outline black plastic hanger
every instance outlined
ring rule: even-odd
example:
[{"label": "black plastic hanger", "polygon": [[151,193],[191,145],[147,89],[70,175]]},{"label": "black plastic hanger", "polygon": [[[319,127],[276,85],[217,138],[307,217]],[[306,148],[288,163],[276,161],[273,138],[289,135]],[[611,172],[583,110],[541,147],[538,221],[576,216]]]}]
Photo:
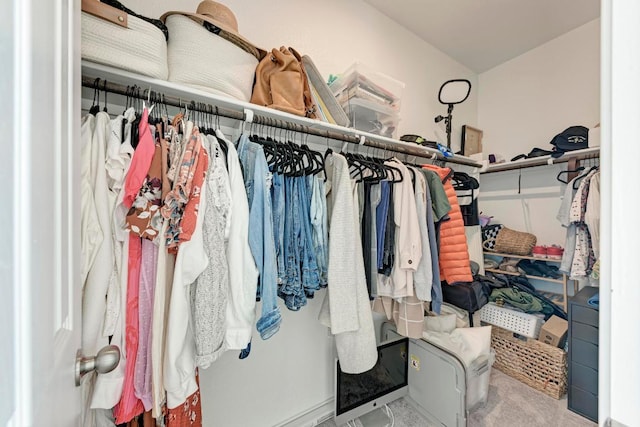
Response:
[{"label": "black plastic hanger", "polygon": [[357,182],[362,176],[363,166],[357,162],[352,153],[345,152],[341,154],[346,158],[349,169],[349,172],[351,179],[355,179]]},{"label": "black plastic hanger", "polygon": [[127,86],[126,90],[125,91],[125,96],[126,96],[124,109],[122,115],[123,115],[123,119],[121,122],[121,127],[120,131],[121,139],[121,144],[123,144],[125,140],[125,124],[126,120],[124,117],[124,113],[125,115],[127,108],[128,110],[129,98],[129,94],[130,86]]},{"label": "black plastic hanger", "polygon": [[410,172],[411,176],[412,185],[415,187],[416,178],[414,170],[412,168],[408,168],[409,172]]},{"label": "black plastic hanger", "polygon": [[310,168],[306,173],[310,175],[315,175],[323,171],[324,171],[324,159],[322,154],[310,148],[308,144],[307,134],[303,134],[301,137],[301,142],[300,147],[305,153],[310,164]]},{"label": "black plastic hanger", "polygon": [[387,163],[388,162],[383,162],[383,167],[390,173],[391,179],[389,179],[389,175],[387,175],[387,179],[389,180],[389,183],[398,183],[403,181],[403,177],[402,173],[400,169]]},{"label": "black plastic hanger", "polygon": [[107,80],[104,80],[103,91],[104,89],[104,103],[103,112],[108,113],[107,100]]},{"label": "black plastic hanger", "polygon": [[463,172],[453,172],[452,185],[455,190],[475,190],[480,187],[479,182],[474,178],[467,174]]},{"label": "black plastic hanger", "polygon": [[568,184],[569,182],[562,179],[561,178],[562,175],[565,174],[576,173],[585,170],[585,168],[584,166],[580,166],[574,170],[568,170],[559,172],[556,178],[556,180],[565,184]]},{"label": "black plastic hanger", "polygon": [[101,79],[100,78],[96,78],[94,82],[94,95],[92,105],[89,110],[89,114],[93,115],[95,116],[100,110],[100,96],[99,83]]},{"label": "black plastic hanger", "polygon": [[136,113],[136,117],[131,123],[131,144],[134,149],[137,147],[139,140],[139,124],[141,120],[141,111],[140,113],[141,105],[141,100],[140,89],[136,84],[132,88],[132,95],[134,102],[134,108]]},{"label": "black plastic hanger", "polygon": [[594,166],[589,169],[583,174],[575,178],[573,182],[573,189],[576,190],[578,189],[579,185],[579,181],[584,178],[588,176],[592,171],[599,169],[599,166]]},{"label": "black plastic hanger", "polygon": [[374,183],[378,182],[386,177],[386,173],[383,168],[381,163],[376,159],[371,157],[367,157],[361,154],[357,154],[353,155],[370,171],[371,171],[371,175],[362,177],[361,181],[365,181],[367,182]]}]

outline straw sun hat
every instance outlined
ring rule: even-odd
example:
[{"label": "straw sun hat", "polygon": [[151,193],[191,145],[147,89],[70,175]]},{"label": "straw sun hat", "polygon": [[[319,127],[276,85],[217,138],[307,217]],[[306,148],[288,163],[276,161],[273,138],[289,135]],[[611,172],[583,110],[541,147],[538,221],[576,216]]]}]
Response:
[{"label": "straw sun hat", "polygon": [[238,33],[238,24],[235,16],[231,10],[226,6],[220,3],[210,0],[204,0],[199,4],[195,13],[176,11],[165,12],[160,19],[165,23],[167,16],[178,14],[186,16],[197,22],[201,25],[207,26],[209,30],[239,47],[245,51],[256,57],[259,62],[267,53],[263,50],[258,48]]}]

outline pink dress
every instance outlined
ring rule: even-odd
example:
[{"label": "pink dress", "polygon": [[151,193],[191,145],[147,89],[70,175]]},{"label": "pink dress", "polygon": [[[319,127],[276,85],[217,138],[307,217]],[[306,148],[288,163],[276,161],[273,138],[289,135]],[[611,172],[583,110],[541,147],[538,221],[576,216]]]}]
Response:
[{"label": "pink dress", "polygon": [[114,415],[116,420],[116,424],[126,423],[144,411],[142,402],[135,396],[134,383],[134,372],[136,363],[139,335],[139,319],[138,314],[139,292],[139,286],[142,252],[142,243],[140,237],[130,233],[129,240],[128,278],[127,289],[126,324],[125,330],[126,334],[126,341],[125,346],[126,350],[127,362],[125,370],[125,377],[121,399],[114,409]]},{"label": "pink dress", "polygon": [[[142,403],[135,393],[134,376],[138,352],[139,338],[139,306],[140,276],[142,260],[142,243],[139,234],[129,232],[129,250],[125,331],[125,352],[127,360],[122,396],[119,402],[113,410],[117,425],[128,422],[145,410]],[[139,126],[139,140],[130,165],[124,184],[125,192],[123,204],[130,209],[147,177],[155,151],[155,143],[148,122],[148,111],[145,107]]]},{"label": "pink dress", "polygon": [[134,382],[135,396],[142,401],[145,411],[151,411],[153,403],[151,377],[151,324],[153,313],[153,304],[156,276],[158,253],[158,247],[154,243],[147,239],[142,239],[142,262],[140,275],[139,298],[139,339],[137,356],[134,374]]},{"label": "pink dress", "polygon": [[131,207],[140,189],[146,178],[151,165],[155,150],[155,143],[149,127],[148,118],[148,111],[145,107],[138,127],[139,139],[124,183],[125,194],[123,200],[124,205],[128,208]]}]

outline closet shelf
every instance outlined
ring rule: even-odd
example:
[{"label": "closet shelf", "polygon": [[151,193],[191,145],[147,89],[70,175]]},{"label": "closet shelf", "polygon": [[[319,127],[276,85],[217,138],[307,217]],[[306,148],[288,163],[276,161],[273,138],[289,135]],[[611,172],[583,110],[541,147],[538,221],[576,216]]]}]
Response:
[{"label": "closet shelf", "polygon": [[[353,143],[417,157],[436,160],[468,166],[482,168],[481,164],[467,157],[457,155],[447,158],[438,150],[377,135],[320,121],[298,116],[261,106],[217,95],[178,84],[145,76],[112,67],[83,60],[82,65],[82,84],[86,87],[93,87],[95,79],[99,78],[107,81],[107,87],[116,85],[120,85],[123,94],[126,87],[136,85],[145,91],[149,90],[162,93],[168,98],[172,96],[178,104],[187,104],[192,101],[209,104],[219,108],[217,113],[221,116],[239,120],[247,119],[246,112],[251,111],[254,115],[253,122],[259,124],[346,142]],[[100,81],[100,89],[105,82]]]},{"label": "closet shelf", "polygon": [[553,165],[568,162],[572,159],[581,160],[598,157],[600,153],[600,147],[594,147],[567,152],[562,156],[558,158],[554,158],[549,155],[503,163],[490,165],[485,169],[480,171],[481,174],[485,174],[513,170],[522,169],[540,166]]},{"label": "closet shelf", "polygon": [[528,279],[532,279],[546,281],[550,282],[563,284],[564,282],[563,280],[550,278],[546,277],[536,276],[530,275],[526,275],[518,273],[510,272],[505,271],[494,268],[485,268],[485,271],[487,271],[495,273],[508,275],[515,276],[520,276],[525,277]]},{"label": "closet shelf", "polygon": [[506,257],[522,259],[536,260],[552,262],[556,262],[558,263],[562,261],[560,260],[550,259],[531,256],[524,256],[504,253],[500,253],[487,251],[483,251],[484,256],[485,255],[491,255],[501,257]]},{"label": "closet shelf", "polygon": [[[517,273],[503,271],[497,268],[485,268],[485,271],[513,276],[521,276],[528,279],[537,280],[554,283],[562,285],[562,293],[558,293],[547,291],[546,292],[562,296],[562,301],[561,305],[566,313],[568,306],[568,282],[570,280],[565,273],[561,273],[561,279],[556,279],[545,277],[530,275],[525,275]],[[486,251],[482,251],[484,256],[493,256],[503,258],[512,258],[544,261],[554,263],[561,263],[561,260],[541,258],[530,256],[524,256]],[[577,285],[579,284],[573,279],[574,295],[578,292]]]}]

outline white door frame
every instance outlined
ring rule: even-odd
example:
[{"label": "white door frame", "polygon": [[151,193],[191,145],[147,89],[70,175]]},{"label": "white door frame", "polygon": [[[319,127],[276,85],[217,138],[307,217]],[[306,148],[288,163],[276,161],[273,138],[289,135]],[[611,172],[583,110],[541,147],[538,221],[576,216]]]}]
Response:
[{"label": "white door frame", "polygon": [[3,0],[3,7],[2,50],[0,76],[3,100],[0,104],[1,138],[0,163],[9,163],[0,167],[5,196],[0,208],[0,220],[8,237],[0,247],[0,281],[9,285],[2,287],[2,299],[12,317],[3,331],[0,343],[0,367],[4,372],[0,386],[3,403],[0,407],[0,423],[12,426],[78,426],[80,414],[80,391],[74,384],[74,356],[80,342],[80,302],[81,296],[79,235],[80,189],[80,5],[78,0]]},{"label": "white door frame", "polygon": [[[72,347],[80,344],[73,336],[78,324],[79,292],[74,292],[78,276],[74,261],[79,259],[78,245],[72,245],[71,251],[42,250],[42,236],[72,239],[77,231],[76,215],[79,210],[79,197],[72,197],[68,204],[54,198],[48,209],[42,210],[42,202],[50,200],[45,192],[55,175],[48,175],[39,168],[40,162],[56,159],[58,167],[67,167],[71,174],[57,177],[68,192],[78,191],[73,170],[78,167],[78,148],[72,144],[68,152],[47,158],[42,146],[48,141],[60,148],[65,139],[78,141],[79,93],[79,8],[78,1],[1,0],[6,18],[2,29],[4,42],[0,46],[0,97],[0,149],[0,182],[5,183],[0,218],[5,228],[5,242],[0,247],[0,282],[10,284],[1,288],[5,306],[0,311],[0,396],[0,423],[18,426],[34,425],[37,416],[53,416],[52,408],[37,391],[43,386],[42,379],[59,355],[71,367],[67,355],[47,354],[40,349],[52,349],[56,345]],[[640,418],[640,340],[636,329],[640,322],[640,286],[637,272],[640,231],[634,214],[638,201],[629,198],[640,180],[636,161],[640,158],[640,104],[636,101],[640,90],[640,3],[635,0],[615,0],[602,0],[601,107],[602,139],[602,200],[601,239],[602,253],[601,288],[599,425],[604,425],[609,418],[631,426]],[[46,49],[47,41],[38,36],[52,29],[52,16],[55,25],[64,25],[61,12],[70,5],[68,28],[72,41],[72,61],[67,64],[61,56],[61,40],[55,40],[56,53]],[[42,113],[52,111],[45,100],[54,101],[56,96],[75,113],[69,117],[42,121]],[[47,85],[47,75],[66,63],[72,76],[70,86],[60,85],[57,90]],[[34,310],[40,298],[46,298],[47,288],[65,296],[50,305],[50,309]],[[44,91],[49,87],[52,97],[34,95],[34,90]],[[73,381],[71,368],[58,376]]]},{"label": "white door frame", "polygon": [[601,174],[601,247],[599,377],[599,425],[605,425],[610,418],[614,425],[637,426],[640,419],[640,336],[637,329],[640,325],[640,281],[638,277],[640,230],[638,222],[640,170],[637,163],[640,158],[640,105],[638,101],[640,89],[640,4],[637,0],[602,0],[601,109],[602,137],[601,162],[603,166]]},{"label": "white door frame", "polygon": [[[8,39],[1,35],[3,41],[0,45],[0,58],[4,58],[4,66],[0,68],[0,96],[4,101],[0,103],[0,135],[5,135],[0,141],[0,182],[7,183],[5,187],[5,202],[0,207],[0,224],[5,224],[5,238],[8,244],[0,245],[0,279],[2,295],[6,303],[0,311],[0,343],[4,343],[9,349],[17,348],[15,340],[18,330],[15,320],[19,300],[15,292],[16,284],[15,249],[15,231],[13,226],[15,217],[16,193],[13,182],[16,169],[14,145],[11,137],[14,133],[10,130],[14,127],[14,107],[13,102],[8,102],[14,98],[14,72],[15,66],[14,19],[6,19],[4,23]],[[12,351],[0,351],[0,397],[0,425],[6,425],[14,413],[18,393],[17,389],[16,368],[16,354]],[[15,3],[3,1],[3,11],[10,17],[14,16]]]}]

